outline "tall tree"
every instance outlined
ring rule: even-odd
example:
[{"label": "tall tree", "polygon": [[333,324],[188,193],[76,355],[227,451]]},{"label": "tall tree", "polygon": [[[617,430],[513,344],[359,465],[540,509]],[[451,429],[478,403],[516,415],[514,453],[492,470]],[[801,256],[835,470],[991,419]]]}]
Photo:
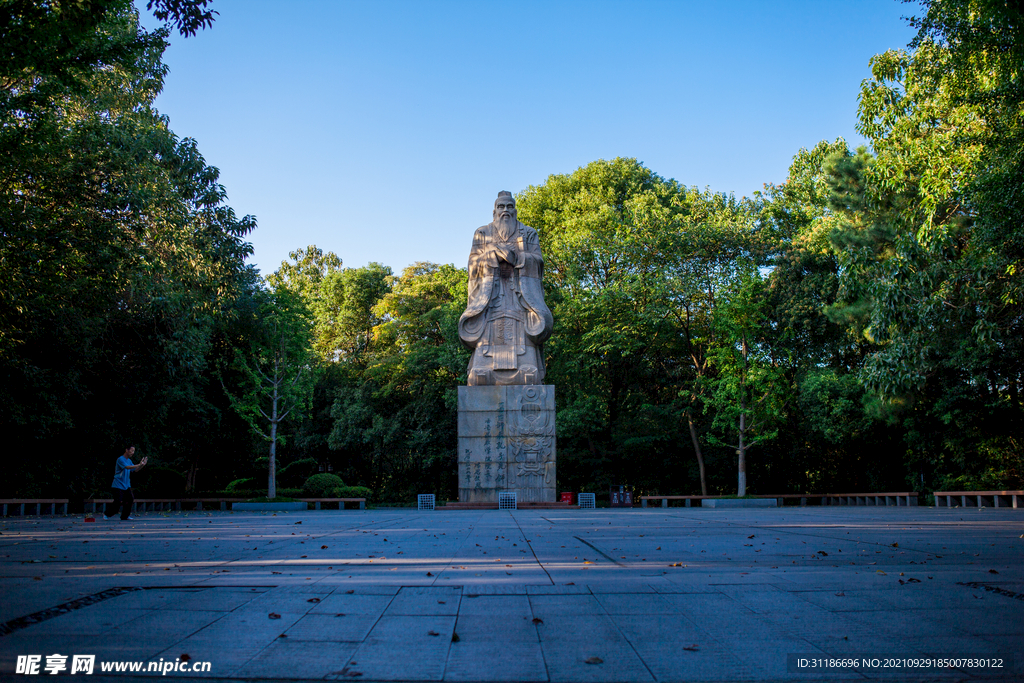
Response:
[{"label": "tall tree", "polygon": [[[220,326],[233,301],[255,278],[243,261],[252,250],[243,238],[256,225],[252,217],[238,218],[227,205],[215,169],[206,165],[193,140],[178,140],[152,105],[167,72],[160,60],[169,30],[142,31],[130,1],[87,0],[73,3],[10,2],[0,17],[0,165],[0,277],[6,283],[0,294],[0,424],[16,449],[52,452],[55,472],[34,471],[43,465],[28,462],[19,481],[25,495],[44,487],[80,494],[94,481],[95,457],[113,443],[129,436],[154,453],[193,449],[179,425],[216,422],[217,404],[211,403],[206,370]],[[185,32],[192,32],[213,20],[201,1],[152,4]],[[64,458],[60,453],[82,453],[79,443],[87,443],[85,457]]]},{"label": "tall tree", "polygon": [[277,446],[286,439],[279,426],[288,418],[299,419],[307,407],[316,379],[316,360],[311,347],[312,330],[308,310],[300,296],[284,288],[256,292],[248,348],[236,348],[230,368],[233,379],[231,388],[222,380],[224,390],[236,411],[246,420],[256,434],[268,443],[268,498],[276,497]]},{"label": "tall tree", "polygon": [[[367,336],[368,342],[355,352],[342,355],[338,363],[343,378],[336,391],[332,414],[334,420],[329,439],[330,447],[346,460],[347,471],[379,493],[401,499],[423,490],[432,490],[447,498],[456,492],[455,463],[456,441],[456,387],[465,380],[468,355],[458,341],[457,322],[466,304],[466,271],[447,264],[417,263],[410,266],[398,277],[389,279],[388,290],[372,307],[372,326]],[[346,288],[356,301],[369,301],[379,290],[373,277],[353,278],[348,285],[365,284],[362,293]],[[352,317],[352,330],[343,337],[362,339],[366,317]]]},{"label": "tall tree", "polygon": [[593,162],[571,174],[550,176],[544,185],[528,188],[517,198],[520,219],[538,229],[545,257],[545,284],[556,327],[548,346],[550,379],[559,389],[560,476],[579,488],[629,482],[641,488],[666,485],[665,471],[678,472],[686,444],[693,444],[702,488],[706,490],[703,456],[692,419],[703,412],[700,392],[695,389],[695,375],[709,370],[706,353],[717,289],[733,275],[735,258],[752,249],[753,218],[743,203],[726,196],[685,188],[675,181],[662,178],[632,158]]},{"label": "tall tree", "polygon": [[706,410],[712,414],[713,426],[720,429],[727,437],[735,435],[735,444],[728,444],[715,437],[714,441],[734,449],[737,457],[737,496],[747,496],[747,458],[749,449],[762,442],[773,439],[783,418],[784,396],[788,388],[783,367],[772,355],[772,348],[765,337],[768,330],[766,311],[768,298],[766,282],[755,271],[741,276],[724,294],[726,300],[716,318],[717,342],[710,351],[711,363],[717,371],[713,377],[702,382],[708,386]]},{"label": "tall tree", "polygon": [[1020,66],[1024,52],[1020,9],[1012,3],[957,0],[923,3],[926,15],[912,21],[921,30],[908,51],[892,50],[872,58],[872,74],[861,90],[859,131],[872,143],[873,155],[865,151],[835,162],[833,205],[847,220],[833,238],[842,258],[843,304],[834,313],[843,315],[879,346],[868,358],[862,375],[866,385],[912,422],[908,442],[915,478],[931,475],[935,485],[1008,486],[1019,483],[1024,459],[1020,441],[1024,412],[1021,394],[1024,321],[1020,272],[1024,241],[1020,220],[1024,182],[1024,92]]}]

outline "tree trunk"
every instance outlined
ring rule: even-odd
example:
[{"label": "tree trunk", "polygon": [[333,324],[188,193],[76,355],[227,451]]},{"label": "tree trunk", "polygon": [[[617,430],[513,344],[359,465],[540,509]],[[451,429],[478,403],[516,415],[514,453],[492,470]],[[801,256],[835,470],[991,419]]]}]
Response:
[{"label": "tree trunk", "polygon": [[701,495],[706,496],[707,492],[705,466],[703,457],[692,416],[688,411],[687,416],[692,443],[695,451],[699,467],[701,488]]},{"label": "tree trunk", "polygon": [[187,467],[186,476],[185,493],[194,493],[196,489],[195,488],[196,477],[198,468],[198,463],[194,461]]},{"label": "tree trunk", "polygon": [[278,404],[279,400],[278,389],[278,385],[280,381],[280,374],[278,371],[278,364],[275,360],[274,385],[273,383],[271,422],[270,429],[270,438],[268,478],[268,498],[272,499],[276,497],[276,434],[278,423]]},{"label": "tree trunk", "polygon": [[276,438],[277,422],[272,422],[270,431],[271,441],[269,449],[268,495],[268,498],[272,499],[276,497]]},{"label": "tree trunk", "polygon": [[745,452],[746,448],[744,439],[745,433],[745,400],[741,398],[740,405],[738,444],[738,486],[737,493],[738,497],[742,497],[746,495],[746,465]]}]

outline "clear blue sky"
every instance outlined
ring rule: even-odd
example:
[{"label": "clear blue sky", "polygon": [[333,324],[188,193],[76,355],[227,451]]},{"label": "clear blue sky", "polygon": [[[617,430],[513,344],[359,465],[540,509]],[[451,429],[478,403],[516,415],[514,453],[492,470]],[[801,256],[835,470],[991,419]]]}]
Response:
[{"label": "clear blue sky", "polygon": [[[291,250],[311,244],[336,252],[348,267],[379,261],[398,271],[417,260],[465,265],[473,230],[489,221],[498,190],[520,191],[598,159],[633,156],[657,173],[692,186],[747,196],[767,182],[782,182],[794,153],[821,140],[843,137],[855,145],[857,96],[873,54],[905,46],[914,33],[900,17],[918,8],[892,0],[738,1],[410,1],[214,0],[219,16],[212,27],[187,40],[174,33],[164,59],[171,69],[157,106],[179,136],[196,138],[208,163],[219,168],[232,207],[241,215],[254,213],[260,226],[250,237],[261,272],[272,273]],[[156,23],[139,0],[144,26]]]}]

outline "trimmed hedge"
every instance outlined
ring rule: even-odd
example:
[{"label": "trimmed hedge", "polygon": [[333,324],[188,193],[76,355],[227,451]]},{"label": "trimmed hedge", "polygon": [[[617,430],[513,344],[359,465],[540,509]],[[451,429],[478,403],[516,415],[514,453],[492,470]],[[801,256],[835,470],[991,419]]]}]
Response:
[{"label": "trimmed hedge", "polygon": [[[187,497],[217,497],[221,496],[229,498],[253,498],[266,497],[267,489],[265,486],[261,488],[249,489],[237,489],[209,492],[197,493]],[[294,488],[277,488],[277,495],[281,496],[294,498],[301,497],[303,493],[302,489]]]},{"label": "trimmed hedge", "polygon": [[345,486],[343,480],[336,475],[328,473],[322,473],[313,475],[307,479],[303,487],[303,497],[319,498],[330,497],[328,493],[337,488],[341,488]]},{"label": "trimmed hedge", "polygon": [[341,486],[332,489],[328,497],[337,498],[363,498],[370,500],[372,496],[372,490],[366,487],[360,486]]},{"label": "trimmed hedge", "polygon": [[246,478],[242,479],[237,479],[229,483],[225,488],[225,492],[230,492],[254,490],[259,486],[257,479],[253,478]]},{"label": "trimmed hedge", "polygon": [[319,465],[315,458],[306,458],[291,463],[283,467],[277,471],[277,481],[280,485],[292,487],[298,487],[312,475],[316,473]]}]

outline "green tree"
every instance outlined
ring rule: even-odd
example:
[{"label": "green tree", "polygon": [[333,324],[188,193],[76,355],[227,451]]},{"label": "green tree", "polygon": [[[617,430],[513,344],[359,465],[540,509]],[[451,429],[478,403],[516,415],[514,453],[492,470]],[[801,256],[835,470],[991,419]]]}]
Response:
[{"label": "green tree", "polygon": [[[348,460],[346,480],[358,480],[391,499],[402,499],[423,490],[437,491],[443,498],[454,495],[456,488],[455,472],[457,385],[465,380],[468,355],[458,341],[457,322],[466,304],[466,272],[449,265],[415,263],[396,278],[390,278],[387,292],[372,305],[373,324],[367,335],[369,342],[357,353],[343,355],[338,363],[343,377],[336,391],[332,414],[334,420],[329,439],[330,447]],[[368,285],[355,299],[368,302],[379,290],[373,278],[358,278],[351,281]],[[353,317],[353,330],[362,336],[365,316]]]},{"label": "green tree", "polygon": [[857,380],[866,356],[874,349],[873,344],[856,331],[856,312],[836,303],[840,298],[840,257],[832,247],[831,237],[844,224],[843,214],[830,208],[836,163],[852,156],[845,142],[840,139],[797,151],[784,183],[766,185],[764,193],[757,193],[758,219],[768,239],[763,341],[778,366],[784,370],[788,398],[779,417],[785,420],[772,440],[759,449],[759,457],[748,463],[758,474],[758,489],[784,492],[837,490],[836,486],[882,490],[904,486],[904,448],[901,430]]},{"label": "green tree", "polygon": [[317,322],[317,348],[323,357],[334,360],[349,358],[357,361],[373,345],[373,330],[382,320],[375,310],[375,305],[390,291],[393,274],[390,268],[375,262],[360,268],[351,268],[330,273],[321,284],[319,295],[313,307],[314,314]]},{"label": "green tree", "polygon": [[927,469],[936,485],[965,474],[977,484],[1012,486],[1021,476],[1020,432],[1022,417],[1020,358],[1024,357],[1020,268],[1024,235],[1019,220],[1024,177],[1021,58],[1020,10],[1014,4],[964,1],[923,3],[927,14],[912,22],[921,29],[909,51],[893,50],[872,58],[872,78],[862,87],[859,130],[872,143],[873,155],[865,150],[835,161],[832,207],[846,219],[832,237],[841,259],[841,297],[832,315],[845,320],[878,346],[868,357],[862,373],[863,382],[911,427],[907,433],[911,467],[922,477]]},{"label": "green tree", "polygon": [[[19,480],[24,496],[57,490],[80,494],[94,485],[97,457],[116,442],[131,437],[152,454],[191,458],[205,445],[197,435],[219,420],[219,405],[209,386],[209,363],[233,302],[255,279],[243,261],[252,251],[243,237],[256,226],[252,217],[238,218],[227,205],[215,169],[206,164],[193,140],[178,140],[152,105],[167,71],[160,59],[169,30],[142,31],[130,1],[70,3],[9,2],[0,18],[0,45],[5,56],[0,73],[0,276],[5,283],[0,295],[0,424],[15,448],[46,453],[53,472],[29,462]],[[157,2],[151,6],[188,34],[213,20],[201,2]]]},{"label": "green tree", "polygon": [[231,389],[222,378],[222,385],[234,408],[256,434],[269,443],[268,460],[268,498],[276,497],[277,446],[286,440],[279,426],[288,418],[299,419],[306,408],[316,380],[316,359],[311,348],[312,331],[308,312],[301,297],[286,288],[268,291],[257,291],[247,348],[236,348],[230,369],[233,380]]},{"label": "green tree", "polygon": [[735,435],[736,443],[727,444],[713,434],[713,441],[735,450],[737,457],[737,496],[747,496],[747,454],[753,446],[775,438],[784,410],[784,396],[788,387],[784,369],[771,354],[772,348],[766,339],[767,323],[767,283],[754,271],[733,283],[726,302],[716,316],[717,344],[711,349],[710,360],[717,372],[713,378],[704,381],[708,386],[706,409],[714,414],[712,426],[729,435]]},{"label": "green tree", "polygon": [[688,470],[680,463],[688,442],[693,445],[702,488],[706,489],[704,461],[693,416],[702,414],[701,392],[696,389],[695,376],[709,371],[706,352],[712,335],[711,322],[719,288],[733,276],[735,257],[754,248],[752,215],[747,205],[727,196],[685,188],[675,181],[664,179],[631,158],[593,162],[571,174],[550,176],[544,185],[528,188],[517,197],[520,219],[538,229],[545,257],[545,289],[556,327],[547,348],[549,381],[558,387],[560,478],[580,488],[632,482],[639,488],[669,486]]}]

